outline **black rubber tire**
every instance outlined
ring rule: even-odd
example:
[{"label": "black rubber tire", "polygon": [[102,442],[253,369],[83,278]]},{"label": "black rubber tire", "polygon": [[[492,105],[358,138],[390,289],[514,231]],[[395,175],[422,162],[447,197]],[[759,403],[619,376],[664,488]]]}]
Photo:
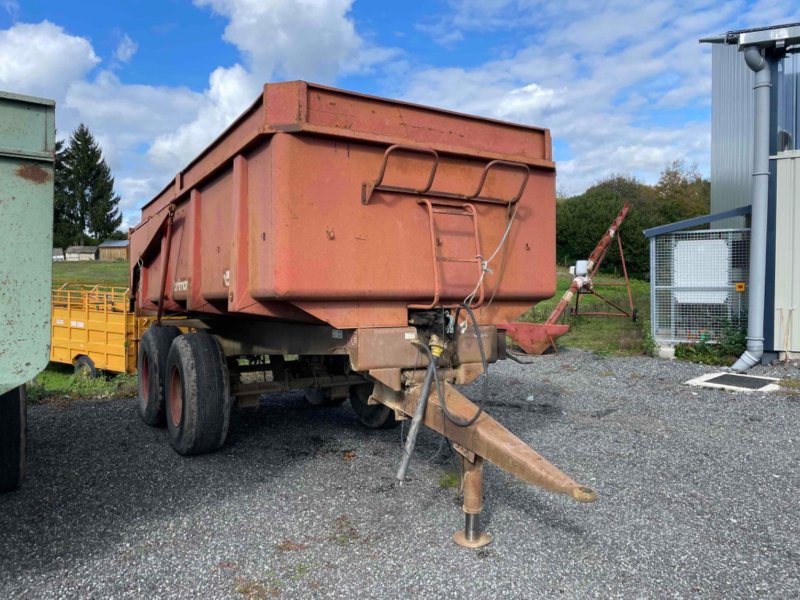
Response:
[{"label": "black rubber tire", "polygon": [[165,407],[167,426],[171,446],[181,455],[194,455],[212,452],[222,447],[226,440],[228,432],[232,400],[230,392],[228,367],[221,346],[215,337],[204,332],[183,334],[174,340],[167,357]]},{"label": "black rubber tire", "polygon": [[394,411],[388,407],[382,404],[377,404],[369,405],[368,400],[373,388],[372,384],[358,385],[352,386],[350,392],[350,403],[360,422],[365,426],[372,429],[390,429],[396,427],[399,422],[395,418]]},{"label": "black rubber tire", "polygon": [[0,492],[12,491],[18,488],[24,476],[26,464],[26,395],[24,385],[0,395]]},{"label": "black rubber tire", "polygon": [[181,333],[176,327],[153,325],[146,330],[139,344],[137,360],[137,382],[139,415],[147,425],[163,427],[166,425],[164,408],[166,363],[168,354],[173,341]]},{"label": "black rubber tire", "polygon": [[93,379],[97,377],[97,370],[91,358],[85,355],[81,355],[75,360],[74,367],[74,374],[77,376],[84,377],[88,379]]},{"label": "black rubber tire", "polygon": [[326,388],[308,387],[303,390],[306,401],[312,406],[325,407],[330,407],[337,406],[343,403],[346,397],[333,398],[333,388]]}]

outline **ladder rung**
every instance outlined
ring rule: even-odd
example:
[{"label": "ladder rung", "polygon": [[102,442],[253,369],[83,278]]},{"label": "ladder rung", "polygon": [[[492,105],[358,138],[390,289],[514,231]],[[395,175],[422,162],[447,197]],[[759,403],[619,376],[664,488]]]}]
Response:
[{"label": "ladder rung", "polygon": [[470,263],[476,263],[480,261],[476,258],[469,258],[447,257],[437,257],[437,261],[442,262],[447,262]]},{"label": "ladder rung", "polygon": [[432,213],[439,214],[445,214],[457,216],[462,216],[473,217],[473,214],[465,210],[457,209],[433,209]]}]

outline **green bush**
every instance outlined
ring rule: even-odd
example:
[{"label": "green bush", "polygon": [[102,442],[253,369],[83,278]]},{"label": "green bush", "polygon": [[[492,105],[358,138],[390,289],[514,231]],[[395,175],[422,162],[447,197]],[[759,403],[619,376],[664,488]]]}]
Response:
[{"label": "green bush", "polygon": [[[567,265],[588,257],[626,201],[631,204],[631,210],[620,230],[629,275],[645,279],[649,277],[649,242],[643,235],[643,230],[660,225],[690,218],[708,213],[710,206],[710,185],[692,168],[688,168],[680,161],[675,161],[665,168],[658,183],[654,186],[646,185],[632,176],[614,175],[599,182],[579,195],[561,199],[557,205],[557,255],[559,263]],[[610,248],[601,267],[601,271],[621,273],[621,262],[616,242]]]},{"label": "green bush", "polygon": [[729,366],[743,353],[746,347],[746,333],[741,321],[728,321],[722,324],[720,339],[717,343],[712,343],[702,340],[694,344],[684,343],[676,345],[675,352],[675,358],[703,364]]}]

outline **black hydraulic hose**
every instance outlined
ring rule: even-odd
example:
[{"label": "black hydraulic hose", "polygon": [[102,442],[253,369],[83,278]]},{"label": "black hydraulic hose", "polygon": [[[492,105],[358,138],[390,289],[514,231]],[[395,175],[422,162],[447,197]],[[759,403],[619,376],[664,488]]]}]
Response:
[{"label": "black hydraulic hose", "polygon": [[[483,412],[483,406],[485,401],[488,396],[488,365],[482,339],[475,315],[470,306],[466,303],[462,303],[456,313],[456,325],[459,311],[464,308],[468,314],[472,323],[479,349],[483,368],[483,381],[482,398],[478,404],[478,408],[476,412],[470,419],[466,420],[460,418],[452,414],[447,407],[445,396],[437,374],[434,373],[437,390],[443,411],[448,420],[460,427],[468,427],[475,423]],[[428,352],[430,352],[427,348],[423,348]]]},{"label": "black hydraulic hose", "polygon": [[[483,368],[483,393],[476,412],[469,420],[462,419],[452,414],[447,407],[445,393],[437,372],[437,358],[427,345],[415,342],[415,346],[425,352],[429,360],[429,365],[427,369],[420,397],[413,416],[396,479],[402,483],[405,479],[406,474],[415,445],[417,436],[422,422],[433,382],[435,384],[441,406],[447,419],[457,426],[462,427],[468,427],[475,423],[482,414],[484,402],[488,396],[488,365],[481,335],[477,320],[471,307],[464,303],[459,309],[464,308],[469,316],[475,333]],[[455,321],[457,325],[458,310]]]},{"label": "black hydraulic hose", "polygon": [[437,360],[426,346],[419,344],[419,347],[423,348],[427,351],[430,361],[425,377],[421,394],[412,419],[405,445],[402,458],[396,477],[397,480],[401,482],[405,481],[406,474],[415,445],[417,436],[421,425],[433,381],[436,375]]}]

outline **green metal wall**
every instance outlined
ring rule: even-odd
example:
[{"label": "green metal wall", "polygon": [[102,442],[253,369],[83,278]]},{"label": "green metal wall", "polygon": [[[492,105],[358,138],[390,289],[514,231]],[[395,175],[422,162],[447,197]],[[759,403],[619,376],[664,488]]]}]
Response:
[{"label": "green metal wall", "polygon": [[48,362],[50,334],[50,299],[52,275],[52,240],[55,128],[55,103],[49,100],[0,92],[0,394],[31,379],[45,367]]}]

